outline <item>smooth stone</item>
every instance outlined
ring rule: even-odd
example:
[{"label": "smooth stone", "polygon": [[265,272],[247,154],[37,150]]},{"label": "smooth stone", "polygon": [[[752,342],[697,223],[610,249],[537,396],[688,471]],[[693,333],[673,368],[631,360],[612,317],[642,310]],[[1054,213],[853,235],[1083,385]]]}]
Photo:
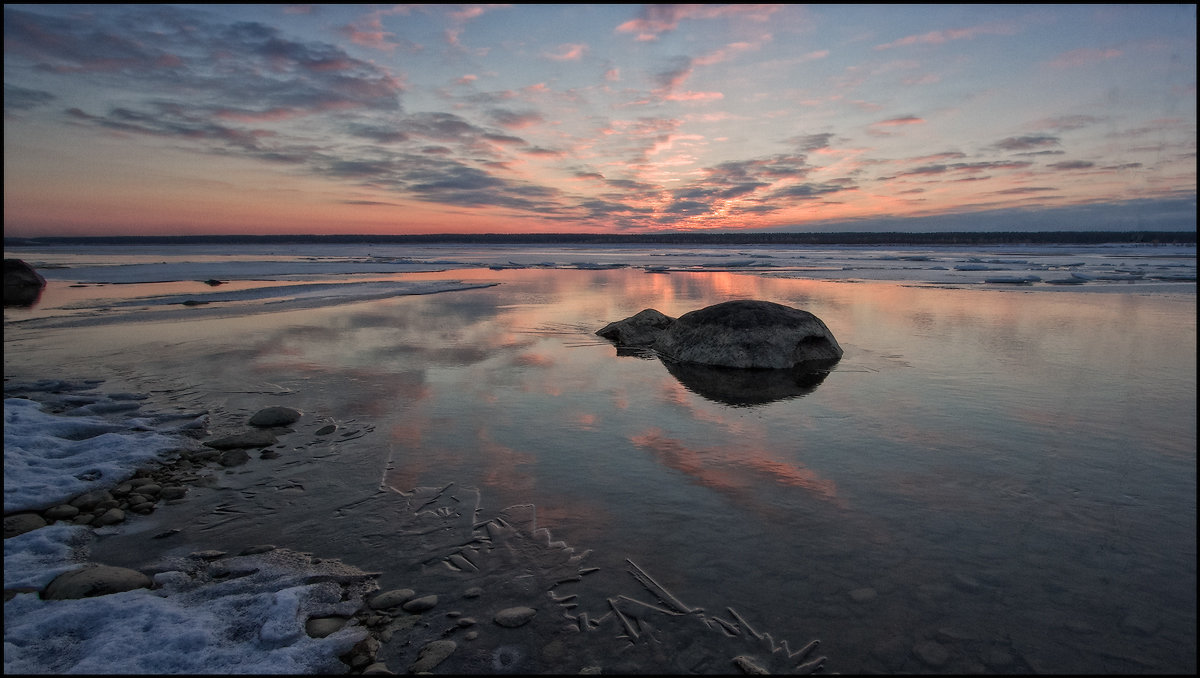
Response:
[{"label": "smooth stone", "polygon": [[385,662],[376,662],[369,665],[363,670],[362,675],[395,675],[387,666]]},{"label": "smooth stone", "polygon": [[228,450],[246,448],[260,448],[269,447],[277,443],[277,437],[269,431],[263,430],[251,430],[205,442],[204,445],[219,450]]},{"label": "smooth stone", "polygon": [[124,521],[126,517],[125,512],[119,508],[111,508],[99,515],[93,520],[92,524],[100,526],[114,525]]},{"label": "smooth stone", "polygon": [[143,514],[147,514],[153,512],[155,506],[154,502],[144,502],[130,505],[129,510],[136,513]]},{"label": "smooth stone", "polygon": [[167,500],[179,499],[186,495],[188,489],[184,486],[168,486],[163,487],[159,495],[162,499]]},{"label": "smooth stone", "polygon": [[319,429],[315,432],[315,435],[322,436],[334,433],[337,429],[336,425],[331,424],[323,427]]},{"label": "smooth stone", "polygon": [[190,553],[189,558],[201,560],[214,560],[226,555],[226,551],[216,550],[203,550]]},{"label": "smooth stone", "polygon": [[253,426],[264,427],[287,426],[299,420],[301,416],[301,412],[292,408],[282,407],[269,407],[260,410],[251,417],[248,423]]},{"label": "smooth stone", "polygon": [[854,601],[859,603],[866,602],[873,600],[877,597],[877,591],[873,588],[866,587],[850,590],[849,595]]},{"label": "smooth stone", "polygon": [[347,618],[338,616],[331,616],[329,617],[315,617],[310,619],[306,622],[305,629],[308,636],[315,638],[324,638],[334,633],[343,628],[348,620]]},{"label": "smooth stone", "polygon": [[152,497],[159,495],[163,489],[158,483],[148,483],[139,486],[135,489],[137,493],[145,496]]},{"label": "smooth stone", "polygon": [[42,514],[48,520],[69,520],[77,516],[80,512],[79,508],[65,504],[50,508]]},{"label": "smooth stone", "polygon": [[20,513],[7,516],[4,519],[4,538],[6,539],[49,525],[42,516],[35,513]]},{"label": "smooth stone", "polygon": [[471,587],[463,592],[463,597],[468,599],[473,598],[477,598],[483,594],[483,589],[479,587]]},{"label": "smooth stone", "polygon": [[393,608],[404,604],[415,596],[415,591],[411,589],[394,589],[374,595],[369,601],[369,606],[373,609],[379,610]]},{"label": "smooth stone", "polygon": [[140,588],[149,588],[153,585],[150,577],[138,571],[126,568],[98,565],[63,573],[50,582],[41,594],[42,599],[55,600],[77,599],[117,593]]},{"label": "smooth stone", "polygon": [[257,545],[249,547],[241,551],[239,554],[243,556],[260,554],[275,550],[277,547],[271,544],[265,544],[261,545]]},{"label": "smooth stone", "polygon": [[427,611],[435,607],[438,603],[438,599],[437,595],[429,595],[409,600],[402,604],[402,609],[410,613],[416,614]]},{"label": "smooth stone", "polygon": [[221,454],[217,462],[226,467],[231,467],[243,465],[250,460],[249,454],[242,449],[231,449]]},{"label": "smooth stone", "polygon": [[914,654],[922,661],[931,667],[936,668],[944,666],[949,659],[949,652],[945,647],[934,641],[926,641],[917,644],[913,649]]},{"label": "smooth stone", "polygon": [[536,613],[535,609],[522,606],[503,609],[496,613],[494,619],[495,623],[506,628],[514,628],[519,627],[529,622]]},{"label": "smooth stone", "polygon": [[72,499],[69,504],[78,508],[82,511],[90,511],[103,501],[115,499],[107,490],[94,490],[82,494]]},{"label": "smooth stone", "polygon": [[457,644],[450,640],[437,640],[425,645],[420,651],[418,658],[409,668],[410,673],[418,673],[430,671],[447,658],[456,650]]}]

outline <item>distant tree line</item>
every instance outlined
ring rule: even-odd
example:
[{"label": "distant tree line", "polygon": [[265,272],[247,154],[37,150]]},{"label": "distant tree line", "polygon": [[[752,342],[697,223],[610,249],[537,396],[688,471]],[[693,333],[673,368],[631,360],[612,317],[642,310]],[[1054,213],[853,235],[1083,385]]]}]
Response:
[{"label": "distant tree line", "polygon": [[846,232],[826,233],[804,232],[664,232],[629,234],[581,233],[412,234],[408,235],[192,235],[170,236],[75,236],[20,238],[4,238],[5,246],[19,246],[69,244],[114,245],[223,244],[527,244],[591,245],[652,244],[677,245],[985,245],[1008,244],[1196,244],[1197,232],[1157,231],[1077,231],[993,232]]}]

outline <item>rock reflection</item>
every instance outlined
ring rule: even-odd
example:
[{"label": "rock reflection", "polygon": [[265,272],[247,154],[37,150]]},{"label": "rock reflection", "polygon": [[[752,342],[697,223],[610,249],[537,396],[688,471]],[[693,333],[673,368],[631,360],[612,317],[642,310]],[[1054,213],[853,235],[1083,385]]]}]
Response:
[{"label": "rock reflection", "polygon": [[745,369],[718,367],[676,362],[661,359],[669,373],[690,391],[712,401],[736,407],[751,407],[806,395],[814,391],[829,374],[829,368],[837,361],[830,361],[788,369]]}]

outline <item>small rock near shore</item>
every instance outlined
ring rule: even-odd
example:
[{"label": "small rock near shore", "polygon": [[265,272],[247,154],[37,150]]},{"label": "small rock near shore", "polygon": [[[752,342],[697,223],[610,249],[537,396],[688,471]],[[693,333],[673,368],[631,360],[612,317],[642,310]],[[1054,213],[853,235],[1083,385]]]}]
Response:
[{"label": "small rock near shore", "polygon": [[519,627],[529,622],[536,613],[535,609],[522,606],[503,609],[496,613],[494,619],[495,623],[506,628],[514,628]]},{"label": "small rock near shore", "polygon": [[61,600],[85,598],[122,592],[140,588],[149,588],[153,585],[150,577],[138,571],[126,568],[101,565],[96,565],[63,573],[50,582],[42,592],[41,597],[48,600]]},{"label": "small rock near shore", "polygon": [[260,427],[288,426],[301,418],[301,412],[291,408],[275,406],[262,409],[255,413],[249,420],[249,425]]},{"label": "small rock near shore", "polygon": [[4,538],[7,539],[46,526],[47,524],[46,520],[36,513],[20,513],[4,517]]}]

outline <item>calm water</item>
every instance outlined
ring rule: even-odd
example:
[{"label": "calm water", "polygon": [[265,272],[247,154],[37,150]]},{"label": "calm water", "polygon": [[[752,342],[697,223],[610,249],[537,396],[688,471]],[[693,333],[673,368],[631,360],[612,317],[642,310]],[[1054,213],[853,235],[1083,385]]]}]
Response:
[{"label": "calm water", "polygon": [[[384,485],[402,491],[451,483],[478,488],[486,508],[532,503],[555,538],[592,552],[587,562],[617,577],[629,557],[687,603],[716,611],[731,605],[758,627],[797,646],[817,637],[836,672],[1195,672],[1196,663],[1196,296],[921,288],[885,283],[840,283],[715,272],[657,274],[634,270],[524,270],[410,274],[404,278],[500,281],[495,287],[298,311],[186,322],[11,331],[6,327],[5,377],[104,377],[116,389],[151,391],[159,404],[211,409],[215,430],[264,405],[291,405],[360,436],[337,457],[283,468],[273,493],[248,491],[156,513],[153,520],[191,525],[189,547],[220,548],[267,541],[338,558],[383,574],[384,588],[405,584],[404,558],[389,548],[356,500]],[[690,389],[655,359],[621,355],[592,332],[649,306],[673,316],[733,297],[766,299],[802,308],[822,317],[846,352],[827,377],[794,396],[754,406],[733,406]],[[136,561],[135,534],[102,541],[95,552],[110,560]]]}]

